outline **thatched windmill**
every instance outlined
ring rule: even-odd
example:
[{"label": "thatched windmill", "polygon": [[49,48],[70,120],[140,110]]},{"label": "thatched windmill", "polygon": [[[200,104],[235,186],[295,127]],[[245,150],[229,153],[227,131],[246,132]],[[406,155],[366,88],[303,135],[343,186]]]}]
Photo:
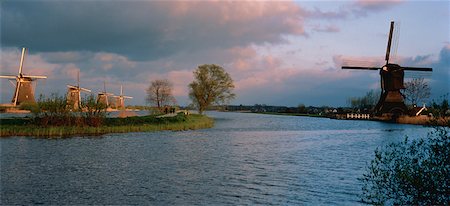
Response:
[{"label": "thatched windmill", "polygon": [[375,115],[390,114],[396,114],[398,115],[407,113],[407,108],[404,103],[404,99],[402,94],[401,94],[400,90],[405,88],[403,82],[404,84],[404,71],[432,71],[432,68],[407,67],[403,67],[397,64],[393,64],[389,62],[390,53],[394,26],[393,20],[390,25],[390,30],[385,58],[386,64],[380,68],[381,67],[368,67],[346,66],[342,66],[342,69],[374,70],[380,70],[381,82],[381,93],[380,98],[374,110]]},{"label": "thatched windmill", "polygon": [[128,96],[124,96],[123,93],[123,86],[121,85],[120,95],[116,96],[114,96],[116,99],[116,105],[117,109],[121,109],[121,110],[125,109],[124,100],[125,99],[132,99],[133,97]]},{"label": "thatched windmill", "polygon": [[16,79],[14,95],[12,99],[12,105],[14,106],[19,105],[24,102],[35,103],[34,90],[31,82],[37,79],[44,79],[48,78],[45,76],[41,76],[27,75],[23,74],[23,67],[26,49],[27,48],[22,48],[22,52],[20,62],[20,64],[17,76],[12,76],[8,75],[0,76],[0,78],[4,78],[12,80]]},{"label": "thatched windmill", "polygon": [[68,89],[67,94],[67,103],[69,107],[76,110],[81,108],[81,92],[91,92],[91,90],[83,88],[80,87],[80,75],[78,71],[77,80],[77,84],[76,86],[72,85],[67,85]]},{"label": "thatched windmill", "polygon": [[108,93],[106,90],[106,82],[104,82],[104,90],[102,92],[98,92],[97,98],[97,102],[106,105],[106,108],[110,107],[109,98],[109,97],[115,95],[112,93]]}]

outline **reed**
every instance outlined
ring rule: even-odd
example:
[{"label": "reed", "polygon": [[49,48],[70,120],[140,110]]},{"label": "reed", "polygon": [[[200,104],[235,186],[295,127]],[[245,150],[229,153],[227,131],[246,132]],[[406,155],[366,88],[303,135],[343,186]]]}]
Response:
[{"label": "reed", "polygon": [[107,118],[104,125],[99,127],[89,126],[53,126],[45,127],[34,125],[28,119],[5,119],[1,120],[0,131],[0,137],[23,136],[30,136],[38,138],[61,138],[77,136],[96,136],[111,133],[145,132],[169,130],[174,131],[193,130],[198,129],[211,128],[215,122],[207,116],[194,114],[187,116],[180,114],[174,117],[158,118],[154,116],[131,117],[125,118]]}]

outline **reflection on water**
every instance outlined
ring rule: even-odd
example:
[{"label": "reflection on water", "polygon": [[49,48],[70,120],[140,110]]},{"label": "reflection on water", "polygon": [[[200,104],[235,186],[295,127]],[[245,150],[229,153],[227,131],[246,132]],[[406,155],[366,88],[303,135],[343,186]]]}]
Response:
[{"label": "reflection on water", "polygon": [[207,205],[226,204],[340,204],[345,205],[358,203],[361,185],[357,180],[361,175],[366,164],[372,157],[374,148],[388,143],[402,140],[406,134],[411,137],[425,136],[429,129],[419,126],[390,124],[366,121],[342,121],[320,118],[278,116],[250,114],[212,112],[208,114],[216,118],[215,128],[194,131],[116,134],[106,135],[101,138],[75,138],[59,140],[49,140],[26,138],[11,138],[1,139],[1,204],[153,204],[157,205],[180,204],[186,205],[197,204]]}]

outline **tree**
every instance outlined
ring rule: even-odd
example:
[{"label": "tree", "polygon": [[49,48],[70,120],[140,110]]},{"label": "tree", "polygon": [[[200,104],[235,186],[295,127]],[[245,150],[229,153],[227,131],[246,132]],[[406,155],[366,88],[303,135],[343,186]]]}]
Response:
[{"label": "tree", "polygon": [[151,82],[151,84],[147,90],[147,102],[153,105],[157,106],[157,108],[161,111],[162,107],[165,105],[172,104],[170,103],[175,103],[175,99],[172,94],[172,90],[173,86],[171,82],[169,80],[165,79],[159,79]]},{"label": "tree", "polygon": [[416,104],[424,101],[430,97],[431,89],[428,84],[428,83],[424,81],[424,78],[413,78],[412,80],[405,83],[405,89],[403,89],[403,94],[405,98],[409,103],[413,105],[418,105]]},{"label": "tree", "polygon": [[236,96],[232,91],[234,87],[233,81],[228,73],[221,67],[217,65],[213,64],[203,64],[205,65],[200,65],[196,71],[194,71],[194,81],[189,84],[189,96],[198,110],[201,115],[209,105],[214,103],[216,104],[227,103]]},{"label": "tree", "polygon": [[434,131],[429,134],[427,138],[410,141],[406,139],[402,142],[390,144],[375,151],[375,157],[367,168],[361,180],[363,184],[363,191],[362,200],[367,203],[378,205],[448,205],[450,202],[450,175],[450,134],[448,128],[442,127],[436,127]]},{"label": "tree", "polygon": [[378,92],[374,90],[369,90],[371,91],[367,92],[365,96],[361,97],[357,97],[349,98],[349,100],[348,100],[352,108],[363,110],[369,110],[373,108],[376,105],[379,98],[379,92]]}]

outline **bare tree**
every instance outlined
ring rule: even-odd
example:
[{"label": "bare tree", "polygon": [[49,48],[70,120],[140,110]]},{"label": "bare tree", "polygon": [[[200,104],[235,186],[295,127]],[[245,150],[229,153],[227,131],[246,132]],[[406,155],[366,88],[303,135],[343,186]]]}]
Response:
[{"label": "bare tree", "polygon": [[429,87],[428,82],[424,81],[424,78],[413,78],[412,80],[405,83],[405,89],[403,89],[403,94],[405,98],[408,102],[409,103],[413,105],[417,105],[417,103],[420,103],[426,100],[430,97],[431,92],[431,88]]},{"label": "bare tree", "polygon": [[172,94],[173,85],[172,84],[169,80],[165,79],[159,79],[151,82],[151,84],[147,90],[147,99],[146,99],[149,104],[156,106],[160,110],[165,105],[173,104],[175,103],[175,99]]}]

